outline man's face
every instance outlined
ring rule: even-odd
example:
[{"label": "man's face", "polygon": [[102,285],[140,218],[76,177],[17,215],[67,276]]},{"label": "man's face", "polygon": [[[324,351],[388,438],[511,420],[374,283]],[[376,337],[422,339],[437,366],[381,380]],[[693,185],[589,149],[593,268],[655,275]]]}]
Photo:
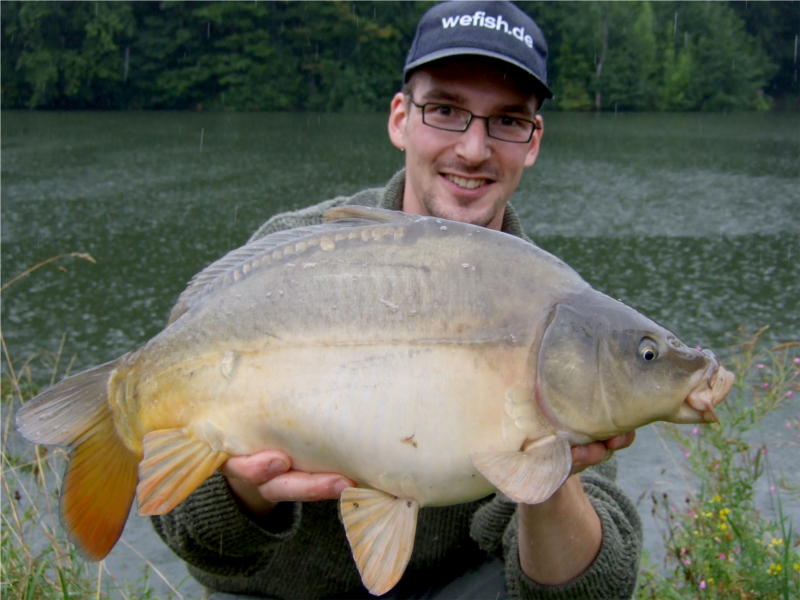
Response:
[{"label": "man's face", "polygon": [[389,121],[389,132],[392,143],[406,152],[406,183],[403,205],[404,211],[416,214],[428,215],[500,229],[506,204],[519,183],[524,168],[532,166],[536,159],[543,131],[541,117],[535,115],[536,101],[532,95],[522,92],[514,76],[502,70],[496,62],[463,58],[456,60],[434,62],[416,71],[410,79],[411,95],[415,103],[440,102],[466,109],[477,115],[507,115],[535,120],[537,127],[529,143],[514,143],[488,137],[485,119],[473,119],[466,132],[443,131],[423,124],[421,110],[400,92],[392,100]]}]

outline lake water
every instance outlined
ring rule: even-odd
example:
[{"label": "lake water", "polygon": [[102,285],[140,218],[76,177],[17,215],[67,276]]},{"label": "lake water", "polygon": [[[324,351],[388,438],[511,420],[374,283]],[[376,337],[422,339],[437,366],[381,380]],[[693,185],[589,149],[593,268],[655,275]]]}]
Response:
[{"label": "lake water", "polygon": [[[383,183],[402,165],[402,155],[388,143],[384,115],[3,112],[2,121],[2,281],[43,260],[67,252],[89,252],[97,264],[74,259],[61,260],[16,283],[2,295],[3,339],[18,365],[34,356],[56,352],[63,340],[63,361],[74,358],[75,368],[89,367],[134,348],[159,331],[175,298],[192,275],[226,251],[241,244],[270,214]],[[526,175],[514,201],[530,235],[541,246],[562,257],[596,287],[624,301],[679,333],[687,343],[710,347],[724,358],[743,337],[739,328],[752,332],[768,324],[767,340],[775,343],[800,339],[800,116],[793,114],[632,114],[602,115],[545,113],[545,137],[538,163]],[[624,486],[635,499],[657,487],[655,464],[660,464],[665,481],[671,464],[657,428],[644,428],[632,452],[620,453]],[[657,552],[660,539],[650,522],[647,546]],[[796,402],[774,419],[798,414]],[[650,508],[642,501],[643,517]]]}]

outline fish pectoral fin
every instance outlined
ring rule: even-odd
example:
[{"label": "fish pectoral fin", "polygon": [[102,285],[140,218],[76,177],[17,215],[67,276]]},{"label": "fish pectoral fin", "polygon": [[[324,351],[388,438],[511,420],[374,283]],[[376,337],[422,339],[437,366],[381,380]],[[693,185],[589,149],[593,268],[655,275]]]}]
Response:
[{"label": "fish pectoral fin", "polygon": [[213,450],[207,443],[195,438],[184,429],[167,429],[152,431],[143,437],[144,458],[139,465],[139,483],[137,487],[138,510],[140,515],[157,515],[167,513],[180,503],[218,469],[228,457],[227,453]]},{"label": "fish pectoral fin", "polygon": [[477,453],[472,456],[473,465],[494,486],[514,502],[529,504],[536,504],[547,500],[563,483],[569,475],[572,466],[571,451],[568,441],[551,434],[537,441],[523,451],[505,451]]},{"label": "fish pectoral fin", "polygon": [[340,498],[340,511],[347,538],[364,585],[373,595],[379,595],[391,590],[404,572],[413,549],[419,505],[417,501],[393,496],[377,490],[351,487],[344,490]]}]

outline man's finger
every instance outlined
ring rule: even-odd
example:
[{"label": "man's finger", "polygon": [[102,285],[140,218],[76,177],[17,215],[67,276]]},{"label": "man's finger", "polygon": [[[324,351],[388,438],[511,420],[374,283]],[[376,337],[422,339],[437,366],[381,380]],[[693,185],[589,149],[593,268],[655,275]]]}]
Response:
[{"label": "man's finger", "polygon": [[288,471],[291,466],[291,461],[285,453],[278,451],[268,450],[249,455],[235,456],[228,459],[222,468],[223,475],[230,479],[238,479],[259,486],[276,476]]},{"label": "man's finger", "polygon": [[573,462],[572,473],[577,473],[588,467],[602,462],[610,456],[610,451],[603,442],[592,442],[588,444],[572,447],[572,458]]},{"label": "man's finger", "polygon": [[329,473],[308,473],[297,471],[291,471],[274,477],[259,487],[259,492],[264,499],[273,502],[296,501],[304,502],[331,499],[338,499],[344,489],[356,485],[351,481],[337,474]]},{"label": "man's finger", "polygon": [[609,450],[614,451],[629,447],[635,440],[636,434],[634,430],[625,434],[609,439],[606,444]]}]

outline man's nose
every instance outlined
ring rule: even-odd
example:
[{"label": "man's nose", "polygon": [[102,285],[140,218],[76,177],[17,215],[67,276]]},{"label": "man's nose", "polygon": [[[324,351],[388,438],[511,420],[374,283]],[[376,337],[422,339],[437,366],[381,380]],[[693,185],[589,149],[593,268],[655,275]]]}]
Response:
[{"label": "man's nose", "polygon": [[473,117],[466,131],[460,134],[456,149],[457,155],[466,162],[474,164],[480,163],[488,159],[492,152],[492,140],[488,135],[486,119],[479,117]]}]

